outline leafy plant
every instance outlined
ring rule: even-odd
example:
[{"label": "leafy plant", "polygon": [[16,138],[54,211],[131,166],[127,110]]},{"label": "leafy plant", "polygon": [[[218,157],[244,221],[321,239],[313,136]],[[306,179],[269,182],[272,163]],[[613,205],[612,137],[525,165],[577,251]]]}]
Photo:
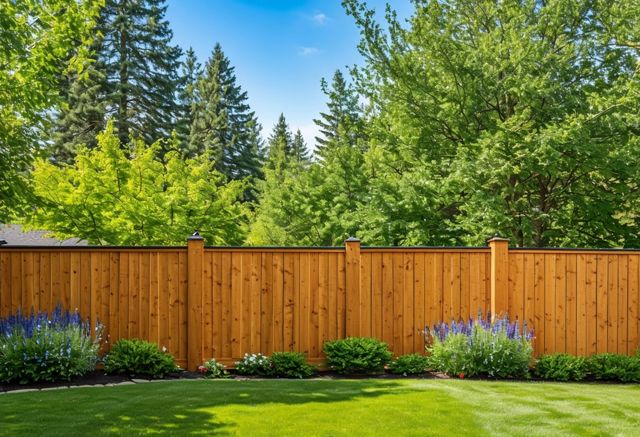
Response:
[{"label": "leafy plant", "polygon": [[272,376],[288,378],[305,378],[314,374],[314,367],[306,362],[304,354],[297,352],[275,352],[270,356],[271,366],[270,373]]},{"label": "leafy plant", "polygon": [[640,382],[640,359],[636,356],[630,356],[607,353],[603,353],[594,355],[588,358],[586,364],[588,368],[589,375],[596,380],[604,380],[626,382]]},{"label": "leafy plant", "polygon": [[507,316],[501,317],[492,322],[489,315],[484,319],[480,313],[477,319],[471,318],[465,322],[440,323],[434,326],[433,331],[425,330],[427,335],[431,337],[432,343],[427,349],[430,355],[429,359],[431,368],[452,375],[474,376],[478,375],[502,378],[524,377],[528,375],[529,365],[532,359],[531,332],[526,330],[526,324],[521,330],[518,321],[510,322]]},{"label": "leafy plant", "polygon": [[387,344],[374,338],[360,337],[348,337],[348,338],[326,342],[323,348],[329,368],[343,374],[356,373],[370,373],[381,372],[386,364],[390,361],[392,354],[389,350]]},{"label": "leafy plant", "polygon": [[206,378],[213,379],[220,378],[224,378],[228,376],[228,372],[226,370],[226,366],[218,362],[213,358],[206,361],[202,365],[198,367],[198,371]]},{"label": "leafy plant", "polygon": [[271,361],[268,356],[259,353],[257,354],[245,354],[242,360],[235,362],[235,369],[237,374],[244,375],[267,376],[271,374],[271,368],[272,366]]},{"label": "leafy plant", "polygon": [[139,339],[121,339],[114,344],[104,361],[104,369],[107,374],[120,374],[134,376],[149,376],[155,378],[161,378],[168,374],[176,372],[179,368],[175,363],[173,356],[165,350],[160,350],[157,344]]},{"label": "leafy plant", "polygon": [[535,374],[540,377],[545,379],[561,381],[582,381],[587,375],[588,370],[587,363],[584,357],[573,356],[568,354],[560,353],[558,354],[544,355],[537,360],[535,368]]},{"label": "leafy plant", "polygon": [[82,320],[78,312],[65,311],[60,305],[50,314],[46,312],[32,313],[27,317],[20,312],[0,320],[0,382],[16,382],[22,384],[45,381],[69,380],[95,369],[102,330],[102,326],[98,324],[95,329],[95,336],[92,338],[90,323]]},{"label": "leafy plant", "polygon": [[429,366],[429,358],[423,355],[417,354],[406,354],[398,357],[390,363],[388,367],[391,372],[395,374],[410,375],[419,374],[424,373]]}]

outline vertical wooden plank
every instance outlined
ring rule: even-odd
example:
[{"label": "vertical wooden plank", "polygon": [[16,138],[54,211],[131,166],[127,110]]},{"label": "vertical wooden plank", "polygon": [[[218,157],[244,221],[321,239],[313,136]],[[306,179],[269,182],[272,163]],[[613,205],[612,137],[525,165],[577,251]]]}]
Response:
[{"label": "vertical wooden plank", "polygon": [[336,253],[331,253],[329,256],[329,275],[328,279],[329,281],[328,285],[329,303],[329,324],[328,339],[334,339],[338,338],[337,322],[339,315],[337,310],[338,306],[337,301],[338,297],[337,288],[339,271],[338,273],[338,259],[340,255]]},{"label": "vertical wooden plank", "polygon": [[[300,301],[300,253],[292,253],[293,269],[290,281],[292,281],[293,294],[292,299],[293,299],[291,308],[293,320],[292,333],[292,342],[293,340],[292,351],[301,352],[300,347],[300,312],[301,308]],[[333,293],[334,299],[333,303],[334,319],[336,312],[336,304],[335,300],[336,292],[336,283],[335,270],[334,272],[334,286]],[[335,336],[335,318],[333,321],[334,333]],[[335,268],[337,269],[337,259]]]},{"label": "vertical wooden plank", "polygon": [[261,313],[262,317],[261,324],[261,352],[267,354],[273,350],[273,342],[272,338],[273,328],[273,293],[272,289],[273,285],[273,253],[262,253],[261,295]]},{"label": "vertical wooden plank", "polygon": [[328,338],[329,323],[328,302],[328,270],[329,266],[327,253],[319,253],[318,276],[318,303],[319,336],[318,340],[319,344],[319,351],[321,351],[324,343]]},{"label": "vertical wooden plank", "polygon": [[484,284],[481,271],[482,254],[476,253],[471,253],[469,256],[469,304],[468,313],[475,318],[481,311],[484,312],[484,306],[482,297],[484,294]]},{"label": "vertical wooden plank", "polygon": [[[11,252],[11,313],[15,313],[17,311],[22,309],[22,297],[24,293],[23,289],[22,274],[21,252]],[[58,264],[57,272],[59,277],[59,262]],[[58,278],[58,288],[60,283]]]},{"label": "vertical wooden plank", "polygon": [[310,310],[311,314],[310,319],[309,336],[310,334],[309,355],[310,358],[318,358],[322,349],[322,345],[319,342],[319,269],[319,254],[316,252],[312,252],[310,260]]},{"label": "vertical wooden plank", "polygon": [[[32,310],[36,310],[34,303],[34,283],[33,276],[34,278],[33,265],[33,252],[25,251],[22,255],[22,271],[23,291],[23,309],[24,313],[29,314]],[[75,308],[67,308],[72,310]]]},{"label": "vertical wooden plank", "polygon": [[[310,287],[310,254],[306,252],[300,254],[299,288],[300,298],[300,316],[299,351],[308,357],[310,354],[310,334],[309,330],[311,317],[310,319],[310,296],[311,292]],[[344,321],[342,327],[344,330]]]},{"label": "vertical wooden plank", "polygon": [[608,321],[607,317],[608,311],[608,292],[607,288],[608,280],[608,255],[596,255],[597,265],[597,301],[596,305],[597,311],[597,338],[596,353],[602,353],[607,351],[607,336],[608,332],[607,327]]},{"label": "vertical wooden plank", "polygon": [[243,283],[242,278],[242,252],[231,252],[231,289],[230,293],[231,305],[231,356],[235,359],[239,359],[243,356],[241,339],[242,335],[242,300],[243,292],[242,287]]},{"label": "vertical wooden plank", "polygon": [[382,253],[373,253],[371,256],[371,264],[372,306],[372,337],[379,339],[383,339],[383,289],[382,266]]},{"label": "vertical wooden plank", "polygon": [[524,316],[523,321],[526,322],[526,329],[533,329],[535,325],[535,263],[534,255],[532,254],[525,255],[523,260],[524,264]]},{"label": "vertical wooden plank", "polygon": [[[70,255],[70,309],[74,310],[77,309],[79,310],[81,306],[81,300],[80,296],[81,292],[81,273],[80,252],[72,252]],[[104,324],[107,321],[103,321]]]},{"label": "vertical wooden plank", "polygon": [[566,261],[567,255],[563,254],[556,254],[556,264],[555,283],[556,299],[555,336],[555,352],[566,352]]},{"label": "vertical wooden plank", "polygon": [[537,355],[543,354],[546,350],[545,343],[546,334],[545,325],[546,318],[545,291],[546,279],[545,270],[545,261],[546,255],[537,253],[533,255],[534,265],[534,282],[533,286],[534,290],[534,323],[532,327],[534,331],[534,348]]},{"label": "vertical wooden plank", "polygon": [[371,261],[372,261],[370,253],[362,253],[360,266],[361,270],[360,279],[360,295],[359,302],[360,336],[369,337],[372,335],[371,316],[371,296],[372,292]]},{"label": "vertical wooden plank", "polygon": [[394,303],[393,258],[391,253],[386,252],[382,254],[382,282],[383,304],[383,340],[391,347],[394,341]]},{"label": "vertical wooden plank", "polygon": [[346,292],[346,257],[345,253],[340,253],[337,258],[338,265],[337,282],[337,311],[338,315],[337,332],[337,338],[342,338],[346,337],[346,307],[347,303]]},{"label": "vertical wooden plank", "polygon": [[92,330],[95,326],[100,316],[101,300],[101,261],[102,259],[99,252],[93,251],[91,254],[91,316],[90,314]]},{"label": "vertical wooden plank", "polygon": [[460,267],[459,271],[460,285],[460,295],[459,314],[459,318],[467,320],[471,314],[470,303],[471,305],[470,276],[470,254],[465,252],[459,254],[460,258]]},{"label": "vertical wooden plank", "polygon": [[618,291],[617,289],[618,302],[617,335],[618,342],[617,349],[618,353],[623,354],[631,354],[635,353],[635,347],[628,351],[627,349],[628,308],[628,255],[618,255]]},{"label": "vertical wooden plank", "polygon": [[262,254],[258,252],[251,253],[251,353],[259,353],[261,349],[260,339],[261,331],[261,284]]},{"label": "vertical wooden plank", "polygon": [[565,321],[566,341],[566,352],[573,355],[577,355],[577,340],[578,336],[577,329],[578,310],[577,301],[577,255],[573,254],[568,254],[566,257],[567,261],[566,270],[566,317]]},{"label": "vertical wooden plank", "polygon": [[[188,317],[189,319],[187,302],[188,296],[188,284],[189,280],[188,276],[187,253],[185,249],[178,252],[178,258],[179,262],[178,266],[179,270],[179,322],[179,336],[178,359],[188,361],[188,343],[189,339],[188,328]],[[200,360],[196,359],[195,361],[202,361],[200,358]]]},{"label": "vertical wooden plank", "polygon": [[453,296],[453,286],[454,282],[452,279],[453,272],[452,271],[452,253],[442,253],[443,260],[441,273],[442,277],[442,320],[448,322],[452,320],[454,316],[453,309],[453,304],[452,300]]},{"label": "vertical wooden plank", "polygon": [[214,279],[212,255],[210,251],[203,249],[203,292],[202,315],[203,333],[202,331],[203,353],[204,359],[207,360],[214,357],[213,352],[213,297]]},{"label": "vertical wooden plank", "polygon": [[283,253],[274,253],[273,256],[273,350],[269,352],[275,352],[284,351],[283,337],[284,312],[283,303],[284,295],[283,297],[284,276]]},{"label": "vertical wooden plank", "polygon": [[556,281],[556,255],[553,253],[545,253],[545,297],[544,301],[545,309],[544,315],[545,323],[545,328],[544,353],[547,354],[557,352],[556,345],[556,334],[555,330],[556,326],[556,295],[555,291]]},{"label": "vertical wooden plank", "polygon": [[587,270],[586,255],[583,253],[579,253],[576,258],[576,354],[580,356],[585,356],[587,353],[587,297]]},{"label": "vertical wooden plank", "polygon": [[349,238],[345,243],[346,282],[346,288],[347,298],[346,302],[347,332],[347,336],[359,336],[359,326],[360,328],[359,317],[360,271],[360,264],[361,260],[360,251],[360,240],[353,238]]},{"label": "vertical wooden plank", "polygon": [[[61,303],[61,291],[62,283],[61,285],[60,262],[60,253],[56,251],[50,253],[50,264],[51,284],[50,301],[49,310],[53,310],[57,305]],[[13,257],[12,259],[12,265],[13,263]],[[13,279],[12,282],[13,285]]]},{"label": "vertical wooden plank", "polygon": [[[149,300],[149,336],[151,342],[159,343],[159,294],[158,259],[158,251],[151,251],[149,254],[149,285],[150,289]],[[117,264],[112,264],[112,269],[117,268]]]},{"label": "vertical wooden plank", "polygon": [[619,265],[618,255],[608,255],[608,272],[607,293],[608,299],[607,326],[607,352],[613,353],[617,353],[618,343],[617,327],[618,307],[618,284],[619,280],[618,275],[618,263]]},{"label": "vertical wooden plank", "polygon": [[[79,309],[84,320],[90,316],[91,291],[91,254],[82,250],[80,261],[80,304]],[[113,336],[117,336],[118,330],[119,316],[116,320],[115,324],[109,327],[109,335]],[[45,266],[45,260],[49,259],[49,254],[41,253],[41,271]],[[50,273],[48,269],[48,261],[47,262],[47,272],[45,276],[47,279],[47,283],[50,284]],[[49,286],[48,284],[46,290],[49,291]],[[43,278],[41,274],[41,282]]]},{"label": "vertical wooden plank", "polygon": [[509,254],[509,266],[508,270],[509,280],[508,313],[511,320],[515,320],[522,321],[524,318],[524,257],[522,253],[515,253]]},{"label": "vertical wooden plank", "polygon": [[[150,316],[150,296],[151,292],[150,287],[150,253],[147,251],[140,253],[140,274],[139,278],[140,300],[140,323],[139,332],[142,339],[149,340],[150,338],[149,334]],[[191,303],[189,305],[191,308]]]},{"label": "vertical wooden plank", "polygon": [[414,254],[406,251],[403,255],[403,269],[404,273],[403,284],[403,307],[402,311],[403,317],[403,349],[404,353],[411,353],[415,352],[413,348],[415,339],[414,308],[415,303],[414,288],[415,281],[414,268]]},{"label": "vertical wooden plank", "polygon": [[226,327],[222,318],[227,317],[227,312],[229,308],[224,306],[223,295],[223,288],[222,284],[224,275],[223,270],[223,258],[222,253],[215,251],[211,251],[211,257],[213,277],[212,291],[213,295],[212,324],[212,356],[218,358],[230,358],[230,353],[226,355],[223,346],[223,338]]},{"label": "vertical wooden plank", "polygon": [[[295,344],[294,337],[294,296],[295,290],[294,283],[295,253],[285,253],[283,263],[284,276],[283,283],[283,309],[284,313],[283,326],[283,351],[294,351]],[[327,328],[324,335],[328,334],[330,323],[327,316]]]},{"label": "vertical wooden plank", "polygon": [[[186,347],[187,367],[191,370],[196,370],[199,365],[204,361],[203,322],[204,274],[204,239],[197,233],[187,238],[186,271],[186,300],[187,308],[185,334],[187,336]],[[148,275],[148,266],[147,270],[143,273],[143,277]]]},{"label": "vertical wooden plank", "polygon": [[251,352],[251,311],[252,307],[251,296],[251,270],[252,254],[248,252],[240,252],[242,268],[242,283],[241,294],[241,352],[240,357],[247,353]]},{"label": "vertical wooden plank", "polygon": [[425,347],[423,331],[425,327],[425,253],[414,253],[414,306],[413,310],[414,320],[414,339],[413,352],[418,353],[424,353],[424,347]]},{"label": "vertical wooden plank", "polygon": [[[128,334],[129,338],[140,338],[140,324],[141,320],[140,313],[140,290],[139,286],[140,280],[140,254],[137,252],[129,252],[129,304],[130,308],[128,324]],[[179,333],[179,327],[175,326],[176,333]],[[179,277],[177,277],[177,282],[179,281]],[[179,301],[179,297],[175,299]]]},{"label": "vertical wooden plank", "polygon": [[[32,255],[33,263],[33,302],[34,308],[36,312],[41,311],[40,300],[40,271],[41,267],[40,262],[40,256],[38,252],[34,252]],[[2,272],[0,269],[0,276],[2,276]],[[0,295],[2,292],[0,287],[0,289]],[[2,299],[0,296],[0,303]],[[80,308],[78,305],[78,311]],[[1,309],[1,302],[0,307]]]},{"label": "vertical wooden plank", "polygon": [[[169,255],[165,252],[160,252],[158,255],[158,314],[159,324],[158,328],[159,344],[160,348],[169,348],[170,342],[169,326],[170,324],[170,308],[169,271]],[[122,263],[122,253],[119,267],[121,270],[126,263]],[[118,284],[122,286],[122,281]],[[122,293],[120,289],[118,293]]]},{"label": "vertical wooden plank", "polygon": [[[129,299],[129,253],[126,251],[122,251],[119,256],[118,301],[119,312],[118,317],[118,324],[117,335],[114,328],[110,333],[111,337],[110,341],[114,342],[120,338],[128,338]],[[169,323],[167,323],[167,342],[162,344],[161,346],[169,348]],[[89,266],[92,276],[94,259],[92,255],[89,260]],[[90,295],[93,296],[93,286],[90,290]],[[167,297],[167,304],[169,299]]]},{"label": "vertical wooden plank", "polygon": [[70,252],[66,251],[62,251],[60,256],[61,278],[62,289],[61,294],[61,302],[64,309],[70,309],[71,285],[70,256]]},{"label": "vertical wooden plank", "polygon": [[[44,253],[40,253],[40,261],[41,265],[40,270],[40,306],[41,310],[48,311],[51,309],[51,258],[50,253]],[[88,318],[90,314],[90,309],[87,304],[87,309],[82,314],[83,318]],[[88,276],[90,271],[90,263],[87,269],[87,278],[86,282],[88,290],[89,284]],[[90,258],[85,255],[86,260]]]},{"label": "vertical wooden plank", "polygon": [[[108,253],[109,278],[108,301],[108,312],[107,317],[104,322],[106,324],[105,329],[106,330],[105,334],[111,337],[116,337],[118,328],[119,300],[118,290],[119,284],[119,270],[118,266],[119,262],[119,256],[118,252],[113,251]],[[157,336],[153,341],[158,342]]]},{"label": "vertical wooden plank", "polygon": [[167,347],[170,352],[175,356],[179,353],[180,331],[180,326],[179,287],[180,289],[179,283],[180,279],[179,274],[179,252],[172,252],[168,254],[168,274],[169,302],[168,306],[169,314],[169,325],[168,334],[169,344]]},{"label": "vertical wooden plank", "polygon": [[591,355],[597,353],[597,344],[598,318],[597,297],[598,293],[597,289],[598,279],[598,261],[596,256],[591,254],[586,256],[586,279],[585,284],[587,311],[586,317],[587,323],[587,348],[586,355]]},{"label": "vertical wooden plank", "polygon": [[394,310],[393,342],[390,346],[395,355],[400,355],[404,353],[403,342],[403,336],[404,322],[403,317],[404,307],[403,302],[404,292],[404,275],[403,254],[395,251],[392,255],[393,265],[393,312]]},{"label": "vertical wooden plank", "polygon": [[[11,258],[9,252],[0,252],[0,317],[6,317],[12,313],[11,288]],[[45,286],[41,277],[40,283],[41,287]]]},{"label": "vertical wooden plank", "polygon": [[488,243],[491,249],[491,312],[493,317],[508,311],[509,305],[508,299],[509,255],[508,246],[509,240],[498,237],[493,237]]},{"label": "vertical wooden plank", "polygon": [[101,266],[100,289],[100,304],[98,320],[105,328],[108,332],[108,326],[105,326],[109,323],[110,317],[110,263],[109,252],[103,251],[101,254]]},{"label": "vertical wooden plank", "polygon": [[628,325],[627,348],[628,352],[632,352],[636,348],[640,347],[638,335],[638,321],[639,316],[638,312],[639,304],[639,270],[638,266],[639,262],[639,255],[630,255],[628,263]]}]

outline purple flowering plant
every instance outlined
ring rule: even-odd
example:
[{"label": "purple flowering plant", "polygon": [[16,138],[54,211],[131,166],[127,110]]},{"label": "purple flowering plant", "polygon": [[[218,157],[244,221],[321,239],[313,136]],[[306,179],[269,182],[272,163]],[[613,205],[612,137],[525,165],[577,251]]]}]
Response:
[{"label": "purple flowering plant", "polygon": [[98,322],[92,331],[90,321],[82,319],[77,311],[64,310],[59,304],[53,312],[31,312],[26,314],[19,311],[5,318],[0,319],[0,382],[17,382],[23,384],[44,381],[67,380],[88,372],[95,368],[103,327]]},{"label": "purple flowering plant", "polygon": [[441,322],[434,325],[432,329],[424,328],[431,369],[452,375],[481,376],[504,378],[520,378],[528,376],[530,365],[532,361],[532,347],[533,331],[528,328],[525,321],[521,325],[518,320],[511,321],[507,315],[502,315],[492,320],[490,313],[483,317],[480,312],[475,319],[471,317],[467,320],[455,321],[448,323]]}]

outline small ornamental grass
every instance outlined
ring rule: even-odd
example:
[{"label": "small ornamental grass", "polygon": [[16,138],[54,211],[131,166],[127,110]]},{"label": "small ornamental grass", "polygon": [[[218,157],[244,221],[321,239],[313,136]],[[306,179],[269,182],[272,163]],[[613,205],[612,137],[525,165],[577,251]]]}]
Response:
[{"label": "small ornamental grass", "polygon": [[237,374],[252,376],[267,376],[271,375],[272,363],[268,356],[259,353],[257,354],[245,354],[242,360],[235,362],[235,369]]},{"label": "small ornamental grass", "polygon": [[26,384],[47,381],[69,380],[87,373],[95,369],[102,331],[102,326],[97,324],[92,338],[90,323],[81,319],[79,313],[64,310],[59,305],[52,313],[42,312],[25,315],[20,312],[0,320],[0,381],[7,383],[15,383]]},{"label": "small ornamental grass", "polygon": [[180,369],[176,364],[173,356],[164,349],[160,350],[157,344],[139,339],[121,339],[114,344],[106,357],[104,361],[104,369],[107,374],[117,374],[131,376],[145,376],[155,378],[161,378],[168,374],[176,372]]},{"label": "small ornamental grass", "polygon": [[485,320],[480,313],[478,318],[462,322],[440,323],[434,326],[433,331],[425,330],[427,335],[431,337],[431,345],[427,347],[431,369],[451,375],[456,375],[464,377],[483,376],[501,378],[521,378],[527,376],[532,358],[532,332],[528,331],[525,324],[521,328],[518,321],[510,322],[506,315],[491,321],[489,314]]},{"label": "small ornamental grass", "polygon": [[225,366],[221,363],[212,358],[212,359],[206,361],[198,367],[198,371],[206,378],[210,379],[225,378],[229,376]]},{"label": "small ornamental grass", "polygon": [[374,338],[362,337],[347,337],[349,338],[325,342],[323,349],[328,367],[338,373],[345,374],[352,374],[361,373],[365,374],[378,373],[383,371],[385,366],[391,359],[393,354],[389,350],[387,344]]}]

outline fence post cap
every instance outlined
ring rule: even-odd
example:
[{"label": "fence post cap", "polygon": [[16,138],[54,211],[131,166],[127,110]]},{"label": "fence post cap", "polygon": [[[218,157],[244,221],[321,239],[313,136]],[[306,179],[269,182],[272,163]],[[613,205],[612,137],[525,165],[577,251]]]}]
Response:
[{"label": "fence post cap", "polygon": [[345,241],[345,243],[356,242],[360,242],[360,239],[356,238],[357,237],[349,236]]},{"label": "fence post cap", "polygon": [[499,233],[496,233],[493,237],[488,240],[488,243],[497,242],[509,242],[510,240],[509,238],[505,238],[501,237]]},{"label": "fence post cap", "polygon": [[195,230],[193,234],[187,238],[187,241],[200,240],[204,240],[204,238],[200,235],[198,230]]}]

